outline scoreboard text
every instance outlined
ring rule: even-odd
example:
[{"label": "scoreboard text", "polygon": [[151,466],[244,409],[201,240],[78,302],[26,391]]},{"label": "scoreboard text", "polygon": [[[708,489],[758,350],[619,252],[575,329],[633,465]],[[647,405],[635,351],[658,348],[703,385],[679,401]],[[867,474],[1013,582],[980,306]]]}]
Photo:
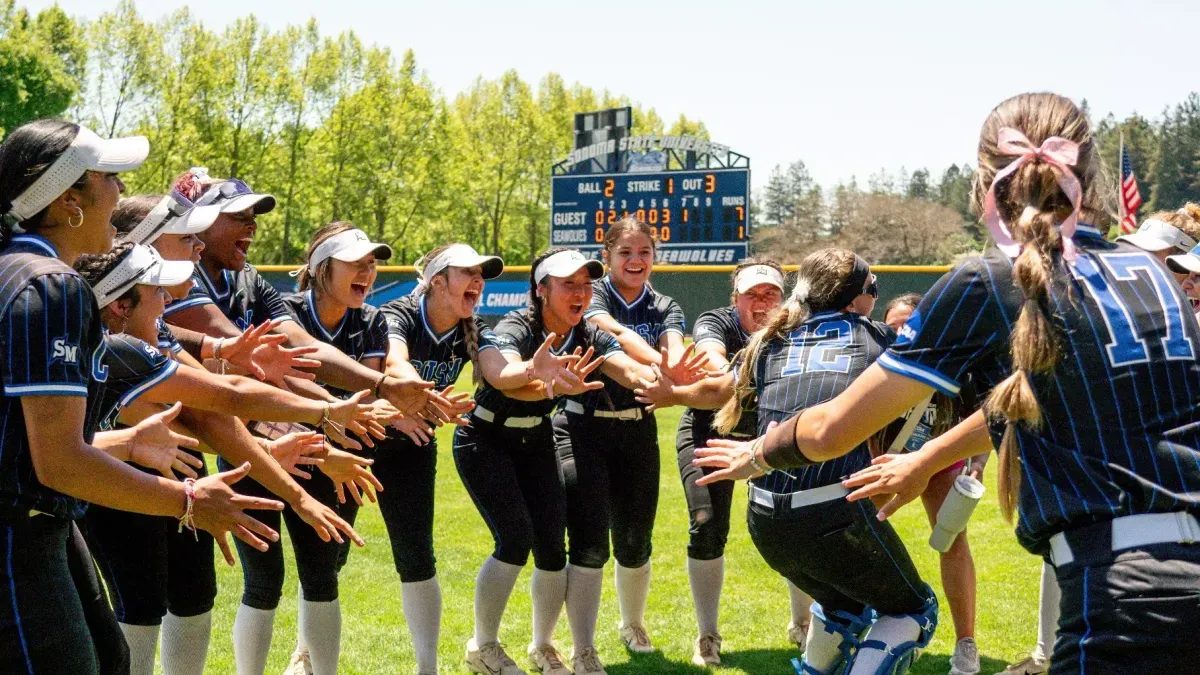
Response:
[{"label": "scoreboard text", "polygon": [[551,245],[575,247],[598,256],[609,227],[624,217],[634,217],[649,225],[657,238],[659,261],[675,263],[731,263],[745,258],[749,231],[750,185],[748,168],[648,173],[622,173],[554,176],[552,180]]}]

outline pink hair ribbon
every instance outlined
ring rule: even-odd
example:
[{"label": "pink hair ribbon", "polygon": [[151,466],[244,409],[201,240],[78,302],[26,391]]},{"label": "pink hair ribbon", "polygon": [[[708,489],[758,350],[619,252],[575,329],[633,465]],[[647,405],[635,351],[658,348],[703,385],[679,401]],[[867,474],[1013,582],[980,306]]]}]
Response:
[{"label": "pink hair ribbon", "polygon": [[1017,158],[995,175],[984,201],[985,222],[998,247],[1011,258],[1018,257],[1021,245],[1013,239],[1011,231],[1001,218],[997,207],[995,193],[997,184],[1032,159],[1040,159],[1054,168],[1060,188],[1071,201],[1073,208],[1071,215],[1058,227],[1063,244],[1063,258],[1069,262],[1075,261],[1075,249],[1072,237],[1075,231],[1081,206],[1082,189],[1078,179],[1071,168],[1078,162],[1079,145],[1075,142],[1058,136],[1048,138],[1036,148],[1020,130],[1004,126],[999,132],[998,147],[1000,154]]}]

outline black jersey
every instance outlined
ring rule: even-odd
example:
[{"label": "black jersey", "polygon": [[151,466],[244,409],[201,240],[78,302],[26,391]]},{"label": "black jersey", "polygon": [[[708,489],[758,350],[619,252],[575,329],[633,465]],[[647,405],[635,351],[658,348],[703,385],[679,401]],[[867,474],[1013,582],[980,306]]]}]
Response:
[{"label": "black jersey", "polygon": [[[428,322],[425,297],[406,295],[387,302],[379,308],[386,320],[387,338],[406,344],[410,362],[421,378],[435,383],[438,389],[442,389],[456,382],[466,363],[470,361],[465,338],[458,322],[443,334],[437,334]],[[472,318],[479,336],[478,350],[496,346],[491,329],[477,315]]]},{"label": "black jersey", "polygon": [[[744,349],[749,340],[749,336],[740,323],[736,307],[730,306],[707,311],[697,318],[693,332],[694,344],[698,347],[705,342],[709,342],[721,345],[725,350],[728,362],[732,363],[736,355]],[[741,417],[737,425],[729,435],[736,438],[747,438],[755,436],[757,427],[756,396],[752,396],[744,403]],[[716,411],[689,408],[682,414],[690,419],[692,428],[711,429]]]},{"label": "black jersey", "polygon": [[[365,304],[359,309],[349,308],[336,328],[329,332],[319,320],[312,291],[286,296],[283,300],[290,317],[297,321],[313,338],[329,344],[356,361],[372,358],[385,358],[387,353],[387,325],[381,312],[374,306]],[[350,393],[322,382],[322,387],[338,398],[347,397]]]},{"label": "black jersey", "polygon": [[[895,332],[884,324],[872,321],[858,314],[831,311],[813,315],[790,333],[786,340],[772,340],[764,347],[755,364],[755,385],[758,396],[758,435],[764,434],[770,422],[782,422],[806,408],[831,400],[843,391],[886,350],[895,338]],[[867,444],[863,443],[844,456],[818,464],[775,472],[753,480],[757,486],[768,491],[784,494],[829,485],[870,464],[870,455]]]},{"label": "black jersey", "polygon": [[192,280],[194,285],[187,297],[171,302],[164,311],[164,317],[191,307],[214,303],[227,319],[243,331],[256,324],[275,319],[291,319],[282,297],[272,285],[262,278],[253,266],[246,264],[242,270],[236,273],[226,270],[214,281],[209,278],[202,265],[196,265]]},{"label": "black jersey", "polygon": [[[1200,515],[1200,329],[1180,288],[1155,256],[1126,244],[1106,242],[1094,228],[1081,226],[1074,238],[1079,254],[1068,275],[1057,274],[1048,299],[1060,329],[1060,359],[1052,374],[1033,376],[1032,383],[1044,420],[1037,430],[1018,426],[1017,437],[1022,457],[1017,534],[1024,547],[1040,554],[1050,535],[1121,515],[1186,510]],[[1009,338],[1024,298],[1012,282],[1012,262],[997,249],[959,264],[933,287],[902,330],[895,346],[880,359],[881,366],[955,395],[965,375],[974,374],[981,392],[995,385],[1010,373]]]},{"label": "black jersey", "polygon": [[171,354],[176,354],[183,349],[182,345],[176,339],[172,331],[167,325],[161,316],[157,321],[158,334],[157,339],[157,348]]},{"label": "black jersey", "polygon": [[33,467],[21,402],[22,396],[75,396],[87,398],[83,437],[90,444],[98,424],[99,404],[106,373],[100,316],[92,289],[82,277],[56,257],[56,251],[47,240],[31,235],[18,235],[0,254],[0,333],[5,343],[2,351],[4,396],[0,409],[0,517],[19,517],[32,509],[63,518],[78,518],[86,509],[86,503],[46,487],[37,480]]},{"label": "black jersey", "polygon": [[[512,354],[524,360],[531,359],[546,337],[546,332],[535,332],[525,309],[510,311],[487,337],[488,346],[498,348],[502,354]],[[484,379],[478,387],[474,397],[477,405],[495,414],[497,420],[513,417],[532,417],[549,415],[557,405],[557,398],[534,401],[521,401],[508,397],[501,391],[493,387]],[[593,346],[596,358],[623,352],[618,342],[608,333],[583,320],[570,331],[560,347],[553,351],[557,354],[567,353],[578,347],[585,351]]]},{"label": "black jersey", "polygon": [[104,338],[106,349],[104,363],[107,369],[107,378],[100,404],[100,430],[114,429],[121,409],[130,404],[146,391],[170,377],[178,369],[178,362],[165,356],[155,347],[127,334],[106,334]]},{"label": "black jersey", "polygon": [[[657,351],[661,335],[674,332],[683,337],[686,330],[685,316],[679,305],[671,298],[655,291],[649,284],[645,285],[640,295],[631,303],[627,303],[611,282],[608,276],[593,282],[593,299],[584,314],[585,321],[597,315],[606,314],[628,329],[634,331]],[[635,399],[635,394],[608,377],[600,375],[605,385],[604,389],[586,393],[579,398],[584,407],[595,409],[625,409],[642,406]]]}]

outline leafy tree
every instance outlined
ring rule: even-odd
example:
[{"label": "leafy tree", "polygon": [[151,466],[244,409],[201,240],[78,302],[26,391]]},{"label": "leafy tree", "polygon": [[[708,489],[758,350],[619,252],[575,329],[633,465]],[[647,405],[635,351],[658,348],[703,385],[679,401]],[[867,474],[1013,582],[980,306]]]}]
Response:
[{"label": "leafy tree", "polygon": [[80,29],[57,7],[44,10],[34,19],[23,9],[16,9],[13,0],[0,0],[0,135],[30,120],[61,115],[71,105],[80,90],[85,58],[79,41],[75,36]]}]

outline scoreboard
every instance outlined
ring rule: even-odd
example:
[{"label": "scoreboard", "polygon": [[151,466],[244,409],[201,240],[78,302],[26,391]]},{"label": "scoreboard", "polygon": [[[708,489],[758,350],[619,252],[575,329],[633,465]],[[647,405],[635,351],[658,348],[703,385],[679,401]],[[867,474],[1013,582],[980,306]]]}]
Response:
[{"label": "scoreboard", "polygon": [[750,173],[748,168],[721,168],[680,171],[585,174],[552,176],[551,246],[573,246],[598,258],[608,228],[624,217],[632,216],[650,225],[658,241],[658,261],[681,264],[713,264],[734,263],[746,257],[750,230]]}]

